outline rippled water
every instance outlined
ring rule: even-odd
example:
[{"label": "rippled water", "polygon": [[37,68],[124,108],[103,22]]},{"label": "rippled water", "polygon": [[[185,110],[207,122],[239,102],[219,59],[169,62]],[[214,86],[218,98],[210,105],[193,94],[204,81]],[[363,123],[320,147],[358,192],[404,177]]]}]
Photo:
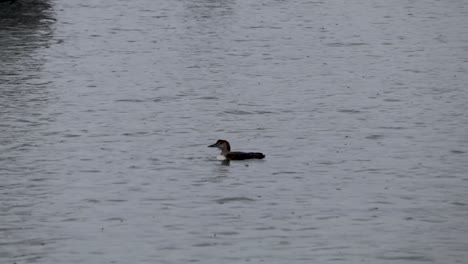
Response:
[{"label": "rippled water", "polygon": [[[464,1],[300,1],[186,0],[170,1],[24,1],[0,4],[0,263],[296,263],[464,263],[468,257],[468,103],[468,4]],[[216,161],[217,151],[205,147],[220,138],[228,139],[235,150],[262,151],[268,156],[263,161],[230,162],[229,167]]]}]

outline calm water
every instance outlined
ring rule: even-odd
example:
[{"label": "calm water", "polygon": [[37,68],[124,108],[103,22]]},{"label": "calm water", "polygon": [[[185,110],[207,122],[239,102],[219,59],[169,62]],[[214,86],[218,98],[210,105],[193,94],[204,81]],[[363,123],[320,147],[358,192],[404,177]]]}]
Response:
[{"label": "calm water", "polygon": [[[430,1],[181,0],[165,1],[75,1],[25,2],[21,5],[0,2],[0,263],[353,263],[467,263],[468,246],[468,3],[462,0]],[[228,139],[235,150],[262,151],[268,156],[265,160],[220,164],[215,158],[218,152],[206,147],[220,138]]]}]

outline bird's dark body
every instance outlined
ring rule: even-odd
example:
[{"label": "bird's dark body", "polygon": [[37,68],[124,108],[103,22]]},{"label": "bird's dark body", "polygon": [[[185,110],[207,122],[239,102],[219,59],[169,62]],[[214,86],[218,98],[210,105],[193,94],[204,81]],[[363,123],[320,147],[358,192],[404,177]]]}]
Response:
[{"label": "bird's dark body", "polygon": [[225,155],[226,159],[231,160],[236,160],[255,159],[261,159],[265,158],[265,155],[263,153],[253,152],[231,152]]}]

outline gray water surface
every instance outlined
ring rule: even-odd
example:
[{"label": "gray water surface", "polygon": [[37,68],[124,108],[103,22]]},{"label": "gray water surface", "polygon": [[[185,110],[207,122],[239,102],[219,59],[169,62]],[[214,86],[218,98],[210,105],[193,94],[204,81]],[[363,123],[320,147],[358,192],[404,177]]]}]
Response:
[{"label": "gray water surface", "polygon": [[[21,5],[0,2],[0,263],[368,263],[468,263],[468,3],[462,0],[442,1],[317,1],[241,0],[111,1],[23,1]],[[232,162],[227,166],[216,160],[217,151],[206,147],[220,138],[229,140],[234,150],[265,152],[266,160]]]}]

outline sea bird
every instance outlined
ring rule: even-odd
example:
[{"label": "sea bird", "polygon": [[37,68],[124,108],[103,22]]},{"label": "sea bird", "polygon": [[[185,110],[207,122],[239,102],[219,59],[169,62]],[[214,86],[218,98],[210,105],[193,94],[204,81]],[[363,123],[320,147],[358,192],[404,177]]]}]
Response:
[{"label": "sea bird", "polygon": [[216,157],[219,160],[236,160],[255,159],[262,159],[266,157],[263,153],[255,152],[231,152],[231,150],[229,142],[225,140],[219,139],[216,143],[208,146],[209,147],[216,147],[222,150],[221,151],[220,155]]}]

